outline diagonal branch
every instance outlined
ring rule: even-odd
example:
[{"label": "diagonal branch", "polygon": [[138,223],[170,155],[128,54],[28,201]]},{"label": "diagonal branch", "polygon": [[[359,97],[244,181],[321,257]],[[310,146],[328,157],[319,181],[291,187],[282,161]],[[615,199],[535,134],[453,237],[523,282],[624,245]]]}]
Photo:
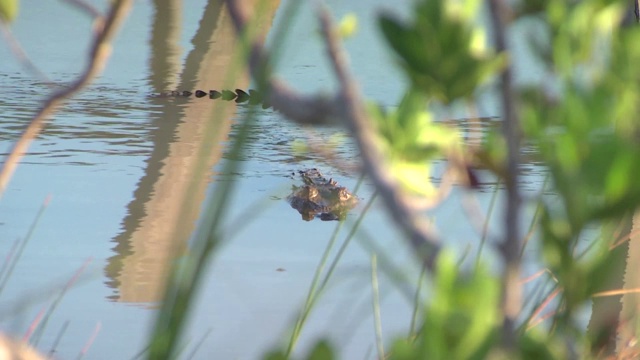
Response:
[{"label": "diagonal branch", "polygon": [[102,71],[111,52],[111,42],[132,4],[132,0],[119,0],[112,5],[109,12],[104,20],[104,25],[97,33],[91,51],[89,64],[79,78],[68,87],[54,93],[48,98],[17,141],[4,161],[0,170],[0,198],[4,192],[16,168],[32,142],[41,132],[50,116],[65,99],[74,95],[87,85]]},{"label": "diagonal branch", "polygon": [[[249,55],[249,69],[253,78],[257,81],[265,97],[265,101],[288,118],[302,124],[323,124],[336,123],[338,118],[335,111],[340,100],[338,96],[331,98],[316,96],[307,96],[299,93],[282,80],[270,77],[269,64],[269,55],[263,44],[263,40],[253,38]],[[235,27],[241,38],[248,28],[249,20],[247,2],[231,0],[227,0],[228,9]]]},{"label": "diagonal branch", "polygon": [[[322,123],[331,118],[342,120],[346,124],[360,149],[365,171],[373,181],[391,216],[399,227],[407,234],[412,248],[429,269],[433,268],[435,259],[440,249],[439,241],[407,196],[400,191],[400,186],[394,177],[389,173],[385,158],[376,143],[376,133],[365,111],[360,94],[355,82],[347,71],[346,60],[332,25],[332,21],[326,9],[320,9],[319,16],[323,35],[325,39],[328,53],[341,88],[337,95],[332,99],[304,96],[298,94],[282,81],[269,77],[267,72],[268,56],[261,41],[255,41],[252,45],[249,61],[250,71],[255,79],[263,79],[268,90],[270,103],[291,120],[300,123]],[[245,11],[237,1],[226,0],[232,18],[238,32],[242,35],[247,27],[248,17]]]}]

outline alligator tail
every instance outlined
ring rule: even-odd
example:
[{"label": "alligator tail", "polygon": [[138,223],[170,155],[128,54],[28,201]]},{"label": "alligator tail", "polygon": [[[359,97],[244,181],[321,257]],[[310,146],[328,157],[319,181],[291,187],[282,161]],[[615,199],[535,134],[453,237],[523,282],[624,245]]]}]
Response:
[{"label": "alligator tail", "polygon": [[206,92],[202,90],[196,90],[195,92],[187,91],[173,91],[160,94],[156,97],[189,97],[193,95],[197,98],[209,97],[209,99],[219,99],[227,101],[233,100],[237,103],[248,103],[252,105],[257,105],[261,104],[264,110],[272,106],[266,102],[265,102],[261,94],[255,90],[251,89],[246,92],[240,89],[236,89],[235,91],[227,90],[210,90]]}]

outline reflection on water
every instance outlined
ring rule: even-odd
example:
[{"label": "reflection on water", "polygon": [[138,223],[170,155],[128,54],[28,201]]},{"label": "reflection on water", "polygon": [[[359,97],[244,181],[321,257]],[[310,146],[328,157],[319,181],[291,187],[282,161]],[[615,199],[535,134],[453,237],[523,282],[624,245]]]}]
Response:
[{"label": "reflection on water", "polygon": [[[26,163],[59,165],[59,163],[93,165],[98,158],[86,154],[108,155],[113,154],[137,156],[148,154],[151,147],[148,136],[149,131],[147,114],[153,113],[153,108],[149,107],[146,100],[137,91],[138,85],[132,82],[131,87],[119,89],[113,86],[97,85],[82,93],[62,107],[36,141],[25,160]],[[0,89],[0,106],[3,110],[3,120],[0,124],[0,140],[7,143],[16,139],[21,133],[35,110],[33,105],[39,103],[51,90],[42,83],[30,81],[25,78],[0,73],[0,82],[4,85]],[[3,157],[10,148],[5,146],[2,150]],[[74,140],[69,142],[63,140]]]},{"label": "reflection on water", "polygon": [[[158,105],[161,111],[157,128],[152,134],[153,150],[147,162],[145,173],[134,193],[134,198],[128,206],[128,215],[123,222],[123,231],[114,239],[116,255],[111,257],[106,268],[106,273],[109,278],[108,285],[118,290],[111,298],[118,301],[148,303],[158,301],[161,296],[169,264],[183,251],[199,216],[201,204],[205,197],[210,174],[208,170],[218,161],[229,126],[237,105],[234,103],[191,98],[176,102],[163,98],[151,98],[150,101]],[[185,66],[178,80],[180,89],[226,88],[229,73],[236,72],[234,58],[238,43],[224,2],[209,2],[204,10],[201,25],[192,40],[193,48],[186,58]],[[164,32],[179,29],[178,19],[174,13],[168,14],[158,10],[152,27],[155,31],[152,37],[152,66],[149,81],[150,85],[169,86],[170,82],[163,80],[167,73],[178,68],[178,63],[171,63],[167,60],[175,57],[176,49],[167,46],[167,36]],[[274,1],[271,12],[262,15],[261,31],[267,32],[278,4]],[[240,73],[234,80],[233,87],[248,88],[248,74]],[[163,92],[167,88],[153,88],[157,92]],[[213,127],[211,121],[217,122]]]},{"label": "reflection on water", "polygon": [[[294,125],[286,121],[277,111],[267,110],[259,114],[256,121],[249,125],[249,132],[246,145],[239,157],[231,158],[231,154],[226,153],[222,156],[226,159],[240,161],[251,161],[251,166],[243,168],[242,177],[255,177],[284,176],[299,167],[301,162],[313,162],[316,167],[335,167],[353,170],[358,165],[357,150],[355,146],[346,135],[345,130],[337,127],[317,127],[313,128]],[[233,123],[229,138],[230,142],[236,140],[238,125]],[[245,112],[240,108],[240,116]]]}]

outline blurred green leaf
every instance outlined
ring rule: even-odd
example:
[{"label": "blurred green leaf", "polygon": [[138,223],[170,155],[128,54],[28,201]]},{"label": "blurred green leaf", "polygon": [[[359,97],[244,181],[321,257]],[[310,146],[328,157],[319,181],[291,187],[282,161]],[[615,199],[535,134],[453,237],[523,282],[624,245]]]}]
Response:
[{"label": "blurred green leaf", "polygon": [[[327,340],[321,339],[315,345],[309,352],[305,359],[308,360],[331,360],[335,359],[333,350]],[[289,360],[291,357],[287,355],[284,350],[272,350],[264,355],[263,360]]]},{"label": "blurred green leaf", "polygon": [[268,353],[262,358],[265,360],[287,360],[289,359],[284,351],[272,351]]},{"label": "blurred green leaf", "polygon": [[498,339],[495,335],[499,321],[498,311],[499,305],[499,285],[497,279],[481,267],[474,273],[461,273],[452,251],[443,251],[438,258],[433,287],[433,297],[424,314],[424,322],[417,339],[410,343],[405,340],[395,341],[389,358],[396,360],[421,359],[479,359],[486,358],[489,352]]},{"label": "blurred green leaf", "polygon": [[426,1],[418,2],[415,9],[415,17],[413,23],[404,23],[387,14],[382,14],[379,19],[380,26],[387,41],[397,54],[403,67],[414,87],[432,98],[448,104],[458,99],[471,97],[478,87],[505,64],[505,57],[501,55],[495,56],[488,51],[484,43],[485,39],[483,29],[472,24],[469,20],[469,10],[477,8],[477,2],[471,0],[462,5],[445,2],[445,6],[439,1]]},{"label": "blurred green leaf", "polygon": [[408,65],[416,69],[419,69],[426,65],[421,60],[426,57],[425,48],[421,46],[421,39],[414,29],[408,27],[387,14],[380,15],[379,21],[381,29],[391,47],[399,54]]},{"label": "blurred green leaf", "polygon": [[379,136],[378,142],[389,162],[390,170],[406,190],[420,195],[429,197],[435,194],[436,190],[431,181],[431,163],[435,160],[444,158],[451,152],[460,152],[462,147],[462,140],[459,133],[456,129],[434,122],[431,113],[426,110],[427,104],[426,96],[420,92],[408,90],[397,109],[388,112],[376,105],[369,105],[369,116],[374,120]]},{"label": "blurred green leaf", "polygon": [[311,351],[309,355],[307,356],[307,360],[333,360],[334,356],[332,348],[326,340],[320,340]]},{"label": "blurred green leaf", "polygon": [[0,0],[0,19],[8,23],[13,21],[16,17],[18,13],[19,7],[19,0]]},{"label": "blurred green leaf", "polygon": [[519,344],[519,349],[522,360],[548,360],[565,359],[569,357],[564,350],[564,346],[559,339],[553,337],[553,334],[541,331],[536,331],[535,329],[527,331],[520,339]]},{"label": "blurred green leaf", "polygon": [[338,31],[339,35],[343,38],[347,38],[353,36],[357,30],[358,26],[358,20],[357,16],[353,13],[349,13],[344,16],[340,21],[338,25]]}]

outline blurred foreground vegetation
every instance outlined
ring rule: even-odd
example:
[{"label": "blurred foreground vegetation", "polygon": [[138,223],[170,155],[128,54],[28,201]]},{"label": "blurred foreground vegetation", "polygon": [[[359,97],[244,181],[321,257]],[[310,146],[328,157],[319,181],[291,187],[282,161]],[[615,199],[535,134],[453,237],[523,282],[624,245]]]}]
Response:
[{"label": "blurred foreground vegetation", "polygon": [[[488,170],[505,185],[505,214],[503,237],[496,243],[504,271],[492,274],[481,256],[476,266],[462,268],[443,242],[416,252],[416,261],[425,263],[424,284],[433,295],[424,303],[416,297],[416,319],[408,335],[393,334],[394,340],[385,348],[379,339],[378,357],[392,359],[496,359],[634,358],[640,356],[637,341],[639,292],[639,220],[636,210],[640,201],[640,183],[635,178],[640,172],[640,29],[633,21],[633,6],[627,1],[588,0],[580,1],[520,1],[510,6],[501,2],[416,0],[408,20],[391,13],[381,13],[378,20],[381,31],[399,66],[403,68],[408,84],[399,106],[391,111],[370,102],[365,115],[376,132],[373,141],[383,154],[387,173],[399,183],[398,192],[417,199],[435,198],[440,187],[430,182],[432,161],[448,159],[458,185],[473,193],[477,169]],[[196,235],[193,258],[184,259],[174,271],[147,355],[154,360],[176,356],[176,349],[201,273],[219,243],[220,223],[230,184],[215,190],[206,217]],[[493,90],[502,101],[502,128],[487,134],[482,146],[473,148],[464,144],[457,131],[437,120],[432,109],[462,106],[474,109],[478,93]],[[509,27],[532,23],[536,31],[526,40],[544,71],[538,84],[514,85]],[[534,159],[548,169],[549,179],[546,191],[554,197],[522,198],[518,172],[523,145],[535,148]],[[528,236],[516,223],[529,223],[536,245],[526,249],[541,266],[542,290],[524,292],[521,267]],[[286,348],[264,355],[268,359],[290,359],[305,318],[315,303],[313,290]],[[320,341],[306,359],[332,359],[337,357],[330,344]],[[1,0],[0,15],[7,21],[16,15],[16,1]],[[537,207],[535,218],[522,219],[520,210],[524,204]],[[586,248],[578,245],[593,228],[598,229]],[[246,134],[239,134],[232,151],[241,152]],[[351,17],[340,33],[345,36],[355,29]],[[584,308],[591,308],[587,327],[579,317]],[[258,82],[269,91],[268,74]],[[433,266],[426,266],[434,251],[438,252]],[[529,302],[530,314],[523,311],[525,301]],[[488,29],[481,13],[490,19]]]}]

